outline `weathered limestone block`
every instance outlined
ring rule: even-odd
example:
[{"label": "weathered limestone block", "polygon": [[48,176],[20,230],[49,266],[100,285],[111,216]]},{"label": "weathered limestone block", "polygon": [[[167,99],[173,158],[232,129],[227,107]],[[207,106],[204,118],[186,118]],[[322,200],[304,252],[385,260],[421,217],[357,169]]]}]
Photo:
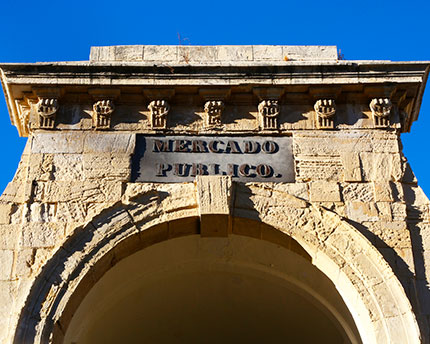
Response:
[{"label": "weathered limestone block", "polygon": [[0,224],[0,249],[15,249],[18,243],[20,234],[19,228],[17,225],[5,224]]},{"label": "weathered limestone block", "polygon": [[55,154],[53,157],[53,167],[54,165],[53,178],[54,180],[63,181],[77,181],[84,180],[82,156],[81,154]]},{"label": "weathered limestone block", "polygon": [[22,236],[20,240],[20,246],[28,248],[36,248],[53,247],[57,245],[64,239],[65,235],[65,225],[60,223],[26,223],[28,224],[23,224],[21,228],[22,232]]},{"label": "weathered limestone block", "polygon": [[341,196],[339,186],[339,184],[335,182],[313,181],[310,185],[310,198],[311,202],[341,202]]},{"label": "weathered limestone block", "polygon": [[303,183],[298,182],[294,183],[273,183],[273,186],[272,186],[274,190],[283,192],[303,200],[308,201],[309,201],[309,184],[307,183]]},{"label": "weathered limestone block", "polygon": [[394,201],[394,200],[391,189],[391,183],[387,182],[374,182],[373,185],[374,185],[375,199],[376,202],[390,202]]},{"label": "weathered limestone block", "polygon": [[391,208],[392,203],[390,202],[377,202],[376,204],[376,208],[378,212],[379,216],[379,218],[383,221],[391,221],[393,220],[393,216],[392,207]]},{"label": "weathered limestone block", "polygon": [[362,181],[361,168],[360,159],[358,153],[347,152],[343,152],[342,154],[341,152],[341,158],[344,169],[344,181],[349,182],[357,182]]},{"label": "weathered limestone block", "polygon": [[[379,221],[379,226],[380,230],[375,232],[376,235],[381,238],[388,247],[395,248],[411,248],[411,242],[409,232],[407,228],[406,223],[401,221],[395,221],[387,222]],[[378,244],[375,245],[378,246]],[[412,264],[413,267],[413,261]]]},{"label": "weathered limestone block", "polygon": [[280,61],[282,61],[284,57],[283,55],[283,51],[282,46],[253,46],[253,54],[254,60],[258,61],[259,60],[269,60],[276,59]]},{"label": "weathered limestone block", "polygon": [[83,222],[87,218],[89,203],[79,202],[61,202],[57,203],[56,221],[65,223],[72,222]]},{"label": "weathered limestone block", "polygon": [[400,158],[398,154],[377,153],[371,152],[360,152],[360,157],[362,168],[363,179],[367,181],[384,181],[382,180],[390,181],[388,180],[396,181],[400,180],[402,175],[402,169],[401,162]]},{"label": "weathered limestone block", "polygon": [[0,342],[7,343],[7,336],[10,331],[10,327],[14,322],[17,318],[13,311],[13,307],[15,302],[17,290],[19,283],[18,281],[0,281],[0,300],[3,300],[0,303]]},{"label": "weathered limestone block", "polygon": [[371,183],[344,183],[342,186],[342,190],[343,200],[346,201],[374,202],[374,193],[373,188]]},{"label": "weathered limestone block", "polygon": [[11,275],[14,259],[14,251],[12,250],[1,250],[0,248],[0,280],[9,280],[11,279]]},{"label": "weathered limestone block", "polygon": [[30,204],[24,204],[22,207],[22,222],[40,222],[38,223],[47,222],[56,222],[57,204],[55,203],[44,203],[34,202]]},{"label": "weathered limestone block", "polygon": [[377,221],[379,220],[378,216],[378,212],[376,208],[375,203],[370,202],[350,201],[346,202],[346,213],[349,219],[358,222],[373,221]]},{"label": "weathered limestone block", "polygon": [[88,181],[77,183],[72,184],[67,188],[67,192],[63,199],[65,201],[77,201],[101,203],[105,202],[120,201],[122,194],[122,184],[119,182],[101,181],[93,181],[95,182]]},{"label": "weathered limestone block", "polygon": [[293,132],[293,149],[295,154],[300,154],[312,156],[338,156],[342,153],[358,153],[363,152],[386,153],[399,153],[399,147],[398,138],[395,133],[380,131],[377,132],[369,130],[347,130],[349,131],[329,132],[313,131]]},{"label": "weathered limestone block", "polygon": [[304,156],[297,156],[296,159],[296,180],[301,181],[319,180],[334,181],[341,181],[345,178],[343,177],[344,171],[341,161],[339,157],[326,157]]},{"label": "weathered limestone block", "polygon": [[405,220],[407,216],[407,208],[406,204],[399,202],[392,202],[394,203],[390,203],[392,218],[395,221],[405,221]]},{"label": "weathered limestone block", "polygon": [[98,179],[128,181],[130,180],[131,172],[131,156],[128,154],[119,154],[103,153],[93,154],[87,153],[82,155],[83,165],[83,175],[85,180]]},{"label": "weathered limestone block", "polygon": [[10,203],[0,203],[0,225],[3,224],[9,224],[10,222],[10,216],[12,212],[12,204]]},{"label": "weathered limestone block", "polygon": [[58,133],[38,133],[33,136],[31,143],[31,149],[32,153],[51,153],[55,154],[62,153],[82,153],[84,149],[84,140],[87,134],[83,132],[64,132],[60,134]]},{"label": "weathered limestone block", "polygon": [[135,146],[135,134],[127,133],[89,133],[85,136],[84,149],[84,153],[91,153],[95,154],[102,153],[109,153],[113,154],[117,153],[121,154],[133,154]]},{"label": "weathered limestone block", "polygon": [[176,61],[178,58],[178,46],[145,46],[144,49],[144,53],[143,57],[145,61],[158,61],[163,60],[167,62],[170,61]]},{"label": "weathered limestone block", "polygon": [[236,49],[231,49],[231,47],[229,46],[218,46],[217,49],[217,60],[220,61],[249,61],[253,60],[253,50],[252,46],[237,46]]},{"label": "weathered limestone block", "polygon": [[23,281],[30,279],[34,276],[38,275],[45,264],[52,255],[52,248],[25,248],[16,252],[16,262],[13,273],[13,278],[19,279]]},{"label": "weathered limestone block", "polygon": [[121,199],[122,191],[122,186],[121,182],[100,180],[96,180],[92,181],[77,181],[73,183],[67,182],[37,182],[34,188],[34,201],[39,202],[55,203],[58,202],[92,202],[99,203],[117,201]]}]

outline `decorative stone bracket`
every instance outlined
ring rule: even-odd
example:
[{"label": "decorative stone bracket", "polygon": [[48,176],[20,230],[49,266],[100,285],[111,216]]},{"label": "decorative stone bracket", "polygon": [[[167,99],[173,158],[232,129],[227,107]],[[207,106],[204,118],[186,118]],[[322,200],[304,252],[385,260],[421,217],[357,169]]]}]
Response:
[{"label": "decorative stone bracket", "polygon": [[18,131],[20,132],[21,136],[28,136],[29,132],[29,128],[31,109],[31,100],[25,97],[21,100],[16,100],[16,106],[18,110],[18,113],[19,123],[17,123]]},{"label": "decorative stone bracket", "polygon": [[258,107],[259,117],[260,128],[263,130],[277,130],[279,123],[278,119],[280,111],[279,100],[264,100],[259,103]]},{"label": "decorative stone bracket", "polygon": [[222,113],[225,107],[224,102],[225,101],[219,100],[210,100],[205,103],[204,110],[206,114],[205,126],[208,128],[220,128],[222,125]]},{"label": "decorative stone bracket", "polygon": [[392,105],[391,100],[388,98],[376,98],[372,99],[369,106],[372,112],[374,125],[376,127],[385,127],[389,126],[390,122],[389,118],[391,113]]},{"label": "decorative stone bracket", "polygon": [[151,127],[154,129],[166,129],[167,125],[167,116],[170,109],[170,107],[167,101],[165,100],[154,100],[149,103],[148,108],[150,110],[151,116]]},{"label": "decorative stone bracket", "polygon": [[97,129],[109,129],[111,124],[111,116],[115,109],[114,102],[108,98],[104,100],[99,100],[93,104],[93,112],[92,116],[93,122],[93,127]]},{"label": "decorative stone bracket", "polygon": [[55,125],[55,120],[58,109],[58,102],[57,98],[40,98],[36,106],[37,108],[37,112],[39,120],[39,127],[45,129],[53,129]]},{"label": "decorative stone bracket", "polygon": [[104,89],[91,89],[87,92],[94,98],[95,102],[93,105],[92,118],[92,124],[93,128],[98,129],[109,129],[111,126],[111,121],[112,115],[115,109],[114,100],[120,96],[120,90],[115,88],[111,89]]},{"label": "decorative stone bracket", "polygon": [[334,129],[334,119],[336,111],[336,107],[334,99],[318,99],[314,105],[316,125],[318,129]]}]

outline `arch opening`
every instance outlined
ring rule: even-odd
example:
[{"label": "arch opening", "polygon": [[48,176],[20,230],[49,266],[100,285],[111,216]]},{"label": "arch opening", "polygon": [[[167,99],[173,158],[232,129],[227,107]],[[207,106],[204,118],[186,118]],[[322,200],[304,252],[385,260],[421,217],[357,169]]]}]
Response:
[{"label": "arch opening", "polygon": [[232,234],[226,238],[203,238],[198,235],[189,235],[157,243],[126,257],[114,266],[91,288],[75,311],[62,342],[68,344],[102,343],[181,342],[196,342],[217,343],[221,341],[274,342],[285,340],[297,343],[319,342],[342,343],[361,343],[354,321],[332,282],[311,263],[296,247],[294,251],[280,244]]}]

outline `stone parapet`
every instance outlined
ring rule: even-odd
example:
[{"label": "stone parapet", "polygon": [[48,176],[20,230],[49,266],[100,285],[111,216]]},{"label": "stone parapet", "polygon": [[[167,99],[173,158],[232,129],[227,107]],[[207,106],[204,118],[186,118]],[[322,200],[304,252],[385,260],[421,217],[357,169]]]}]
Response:
[{"label": "stone parapet", "polygon": [[261,62],[266,64],[290,61],[338,61],[338,52],[336,46],[289,46],[267,45],[213,46],[167,45],[163,46],[157,45],[134,45],[130,46],[113,46],[91,47],[90,61],[95,62],[110,62],[114,61],[129,62],[183,63],[190,63],[194,64],[215,62],[219,62],[224,64],[242,62],[248,63]]}]

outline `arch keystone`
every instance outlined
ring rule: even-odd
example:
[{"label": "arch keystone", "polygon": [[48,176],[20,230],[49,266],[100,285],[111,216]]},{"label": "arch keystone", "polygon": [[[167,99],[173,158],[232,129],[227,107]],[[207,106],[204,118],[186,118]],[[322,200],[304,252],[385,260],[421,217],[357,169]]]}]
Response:
[{"label": "arch keystone", "polygon": [[200,220],[200,228],[201,236],[208,237],[226,237],[231,231],[232,226],[231,213],[233,195],[232,180],[230,176],[197,176],[195,181]]}]

